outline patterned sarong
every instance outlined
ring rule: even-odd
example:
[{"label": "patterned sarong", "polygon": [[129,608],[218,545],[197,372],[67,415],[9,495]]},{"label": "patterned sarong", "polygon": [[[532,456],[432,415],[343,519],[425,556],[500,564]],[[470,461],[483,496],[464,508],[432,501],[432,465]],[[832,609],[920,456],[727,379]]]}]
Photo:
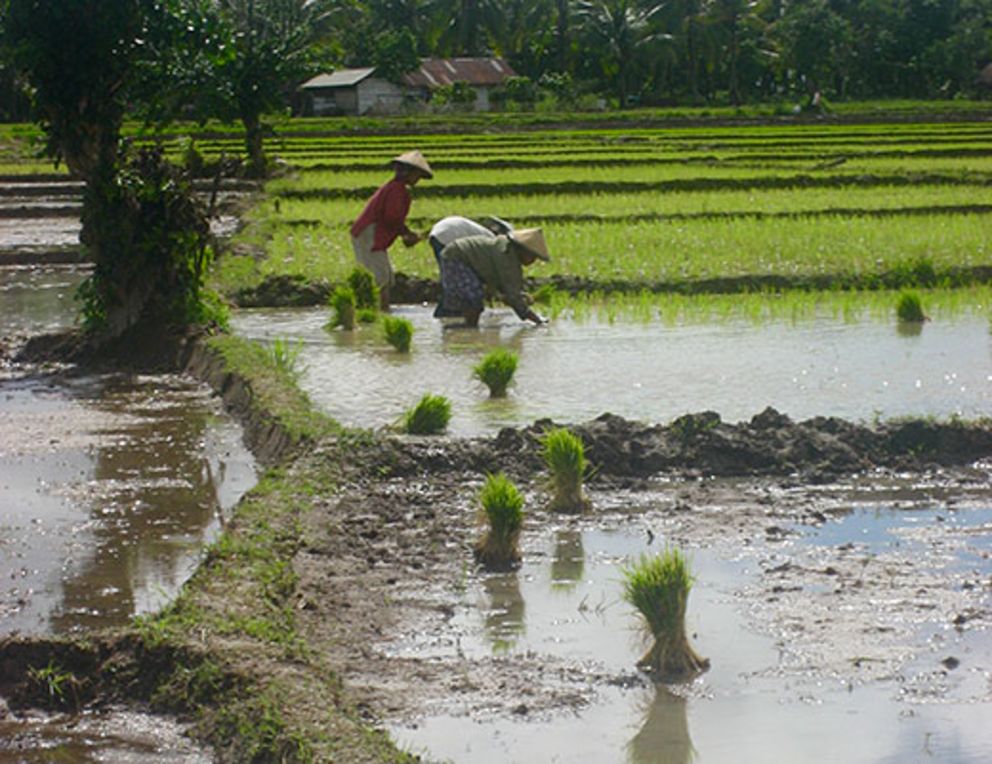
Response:
[{"label": "patterned sarong", "polygon": [[449,258],[442,257],[440,262],[442,295],[434,314],[435,317],[460,316],[467,310],[476,310],[481,311],[484,307],[485,287],[480,277],[465,263]]}]

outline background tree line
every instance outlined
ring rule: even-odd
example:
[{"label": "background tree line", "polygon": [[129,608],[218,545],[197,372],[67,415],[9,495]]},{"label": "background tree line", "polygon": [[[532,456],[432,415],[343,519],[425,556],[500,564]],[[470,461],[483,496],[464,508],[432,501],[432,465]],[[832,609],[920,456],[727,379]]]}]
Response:
[{"label": "background tree line", "polygon": [[416,56],[497,55],[507,58],[518,72],[536,82],[553,77],[570,81],[582,90],[612,96],[622,103],[739,103],[772,99],[780,95],[820,91],[827,96],[843,98],[901,97],[934,98],[977,95],[980,91],[977,74],[992,58],[992,0],[644,0],[341,0],[329,4],[337,18],[332,42],[341,61],[353,65],[397,61],[397,49]]}]

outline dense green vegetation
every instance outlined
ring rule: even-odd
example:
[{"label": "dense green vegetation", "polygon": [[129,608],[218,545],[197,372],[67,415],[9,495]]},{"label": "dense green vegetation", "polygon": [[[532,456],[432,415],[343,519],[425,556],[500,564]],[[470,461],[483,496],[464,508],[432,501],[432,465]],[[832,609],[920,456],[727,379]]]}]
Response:
[{"label": "dense green vegetation", "polygon": [[[838,124],[827,122],[763,125],[703,123],[697,126],[531,130],[514,132],[296,138],[287,154],[326,168],[339,160],[343,169],[301,169],[267,183],[268,197],[250,212],[239,244],[267,255],[263,260],[228,258],[216,272],[229,293],[274,275],[295,274],[309,280],[341,283],[354,264],[347,229],[367,197],[386,176],[385,164],[398,147],[421,146],[437,169],[435,179],[416,188],[410,223],[423,231],[446,214],[498,214],[519,226],[540,225],[555,256],[528,275],[588,290],[709,292],[790,289],[895,289],[903,287],[955,287],[988,281],[992,240],[992,133],[982,121]],[[436,265],[424,246],[392,249],[395,269],[412,276],[436,279]]]}]

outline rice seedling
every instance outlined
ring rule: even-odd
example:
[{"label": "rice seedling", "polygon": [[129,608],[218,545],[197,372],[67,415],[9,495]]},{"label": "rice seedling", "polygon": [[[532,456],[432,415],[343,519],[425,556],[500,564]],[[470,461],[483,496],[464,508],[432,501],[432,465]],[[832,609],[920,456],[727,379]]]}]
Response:
[{"label": "rice seedling", "polygon": [[355,292],[356,306],[359,310],[364,309],[378,309],[379,303],[379,290],[372,273],[363,267],[355,267],[347,277],[347,284]]},{"label": "rice seedling", "polygon": [[404,415],[402,424],[404,431],[410,434],[419,434],[428,435],[441,433],[446,429],[451,417],[451,405],[449,400],[443,396],[435,395],[428,393],[411,409]]},{"label": "rice seedling", "polygon": [[688,642],[685,621],[688,597],[693,581],[686,558],[678,549],[669,548],[655,557],[642,556],[637,563],[623,570],[624,582],[623,598],[639,611],[646,621],[653,640],[651,647],[638,663],[640,668],[662,681],[689,679],[709,667],[709,661],[699,656]]},{"label": "rice seedling", "polygon": [[383,325],[384,335],[386,339],[395,349],[401,353],[408,353],[410,350],[413,332],[413,325],[408,319],[386,315],[383,315]]},{"label": "rice seedling", "polygon": [[377,308],[359,308],[356,312],[356,317],[359,323],[369,324],[373,324],[377,322],[379,317],[379,313]]},{"label": "rice seedling", "polygon": [[921,298],[918,292],[912,291],[904,291],[899,294],[896,310],[898,320],[903,323],[921,323],[928,319],[923,311]]},{"label": "rice seedling", "polygon": [[485,533],[475,546],[475,556],[477,561],[490,570],[505,570],[515,567],[520,561],[518,542],[522,525],[524,500],[522,494],[503,472],[488,475],[479,495],[485,517],[488,522],[488,527]]},{"label": "rice seedling", "polygon": [[350,286],[340,285],[335,288],[329,300],[333,313],[330,326],[340,326],[347,331],[355,329],[356,309],[356,300],[354,291]]},{"label": "rice seedling", "polygon": [[486,385],[490,392],[492,398],[505,397],[507,392],[507,388],[513,377],[518,365],[518,354],[500,347],[488,353],[478,364],[472,368],[473,376]]},{"label": "rice seedling", "polygon": [[300,372],[298,365],[303,346],[302,340],[292,342],[285,338],[276,338],[268,350],[269,359],[278,370],[295,379],[299,376]]},{"label": "rice seedling", "polygon": [[566,428],[554,428],[542,437],[542,454],[551,474],[551,483],[553,494],[549,507],[553,511],[577,513],[589,509],[590,503],[583,490],[583,479],[588,466],[582,439]]}]

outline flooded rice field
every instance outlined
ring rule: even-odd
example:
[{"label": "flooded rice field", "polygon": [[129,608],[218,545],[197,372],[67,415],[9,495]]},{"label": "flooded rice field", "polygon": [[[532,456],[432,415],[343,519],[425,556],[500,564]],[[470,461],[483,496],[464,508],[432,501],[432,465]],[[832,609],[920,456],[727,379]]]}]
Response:
[{"label": "flooded rice field", "polygon": [[[850,323],[832,317],[793,322],[720,321],[669,326],[656,323],[554,320],[541,328],[522,323],[509,311],[486,311],[478,331],[440,323],[426,307],[400,306],[394,313],[414,323],[413,350],[407,355],[397,353],[373,326],[350,332],[324,330],[330,312],[325,309],[239,310],[233,321],[236,333],[266,342],[281,338],[300,343],[301,384],[318,406],[345,424],[377,428],[392,424],[425,393],[445,395],[452,401],[451,434],[475,435],[548,417],[564,423],[589,420],[607,411],[634,420],[661,424],[689,412],[713,410],[730,422],[748,419],[769,405],[797,420],[820,415],[866,420],[904,416],[981,417],[992,411],[992,341],[986,316],[970,315],[926,323],[917,333],[906,333],[894,324],[869,319]],[[508,398],[489,400],[487,388],[472,378],[472,367],[495,347],[506,347],[519,354],[519,366]]]},{"label": "flooded rice field", "polygon": [[[450,523],[465,524],[480,476],[430,474],[356,488],[354,530],[336,530],[348,552],[319,558],[330,580],[342,580],[337,564],[361,577],[385,576],[399,625],[366,642],[344,681],[387,701],[370,707],[400,745],[429,759],[468,762],[590,761],[631,764],[836,762],[977,764],[992,759],[992,496],[986,463],[965,476],[863,474],[822,486],[765,477],[750,484],[658,477],[632,488],[606,481],[589,486],[594,512],[570,519],[538,510],[526,521],[520,570],[486,574],[453,554],[440,566],[393,567],[380,549],[418,550],[397,542],[405,529],[426,545],[430,533],[409,520],[435,508]],[[302,385],[319,407],[348,425],[378,428],[392,424],[427,391],[453,401],[452,434],[475,436],[549,417],[566,424],[609,413],[660,424],[689,412],[715,410],[727,421],[745,420],[771,406],[797,420],[824,414],[857,420],[903,416],[980,417],[992,410],[992,348],[987,317],[964,312],[908,333],[880,320],[736,321],[664,324],[565,318],[531,328],[506,311],[488,311],[479,330],[442,325],[421,305],[395,309],[415,325],[413,353],[398,355],[375,330],[326,331],[327,309],[238,311],[233,320],[236,333],[259,340],[298,343]],[[0,632],[66,633],[156,610],[170,600],[255,474],[255,466],[213,395],[184,377],[26,375],[9,368],[0,381],[0,553],[6,582],[0,593]],[[106,716],[6,718],[0,706],[0,762],[85,761],[201,762],[211,758],[183,743],[182,730],[121,708]],[[621,597],[623,567],[672,543],[687,551],[695,578],[687,619],[693,645],[712,667],[689,684],[655,685],[635,669],[646,647],[638,618]],[[0,282],[1,336],[32,334],[71,325],[77,270],[6,269]],[[495,346],[518,351],[521,362],[509,398],[495,402],[472,376],[471,367]],[[317,512],[312,521],[325,530],[342,519]],[[453,529],[429,543],[455,550]]]},{"label": "flooded rice field", "polygon": [[[992,506],[955,512],[937,504],[907,512],[882,504],[853,508],[816,529],[802,528],[779,548],[722,543],[689,551],[696,582],[689,599],[688,629],[697,652],[711,660],[711,669],[690,684],[667,686],[641,681],[633,667],[647,645],[631,606],[622,600],[622,566],[670,541],[664,519],[650,513],[552,530],[527,546],[523,568],[514,573],[471,576],[444,630],[394,641],[387,649],[397,657],[438,661],[456,655],[478,660],[533,659],[554,671],[566,663],[600,678],[588,703],[567,713],[550,713],[523,690],[511,713],[445,700],[389,727],[392,734],[412,750],[446,762],[594,761],[639,764],[835,762],[844,763],[941,761],[945,764],[976,764],[992,758],[992,730],[987,723],[989,684],[992,679],[992,638],[987,631],[956,631],[928,585],[946,566],[957,567],[959,588],[969,581],[988,587],[992,573]],[[923,555],[912,580],[844,598],[835,591],[853,584],[841,572],[793,587],[768,587],[782,561],[822,570],[826,559],[844,555],[843,545],[855,547],[867,577],[900,565],[906,554]],[[826,634],[801,633],[797,607],[839,610]],[[878,613],[899,609],[898,622],[852,640],[848,630],[870,632],[867,622],[854,623],[843,611],[863,617],[866,604]],[[896,657],[884,648],[889,629],[916,632],[918,647]],[[891,600],[916,596],[919,608],[890,608]],[[856,666],[879,663],[864,673]]]},{"label": "flooded rice field", "polygon": [[[0,636],[63,634],[128,623],[133,616],[158,610],[175,596],[243,493],[256,482],[256,463],[242,442],[241,429],[207,388],[183,376],[77,375],[8,366],[0,377]],[[0,762],[133,762],[199,764],[213,758],[183,737],[183,728],[174,722],[123,708],[71,715],[14,717],[6,713],[0,700]],[[72,326],[76,308],[72,295],[83,275],[77,268],[0,268],[0,337],[27,336]]]}]

